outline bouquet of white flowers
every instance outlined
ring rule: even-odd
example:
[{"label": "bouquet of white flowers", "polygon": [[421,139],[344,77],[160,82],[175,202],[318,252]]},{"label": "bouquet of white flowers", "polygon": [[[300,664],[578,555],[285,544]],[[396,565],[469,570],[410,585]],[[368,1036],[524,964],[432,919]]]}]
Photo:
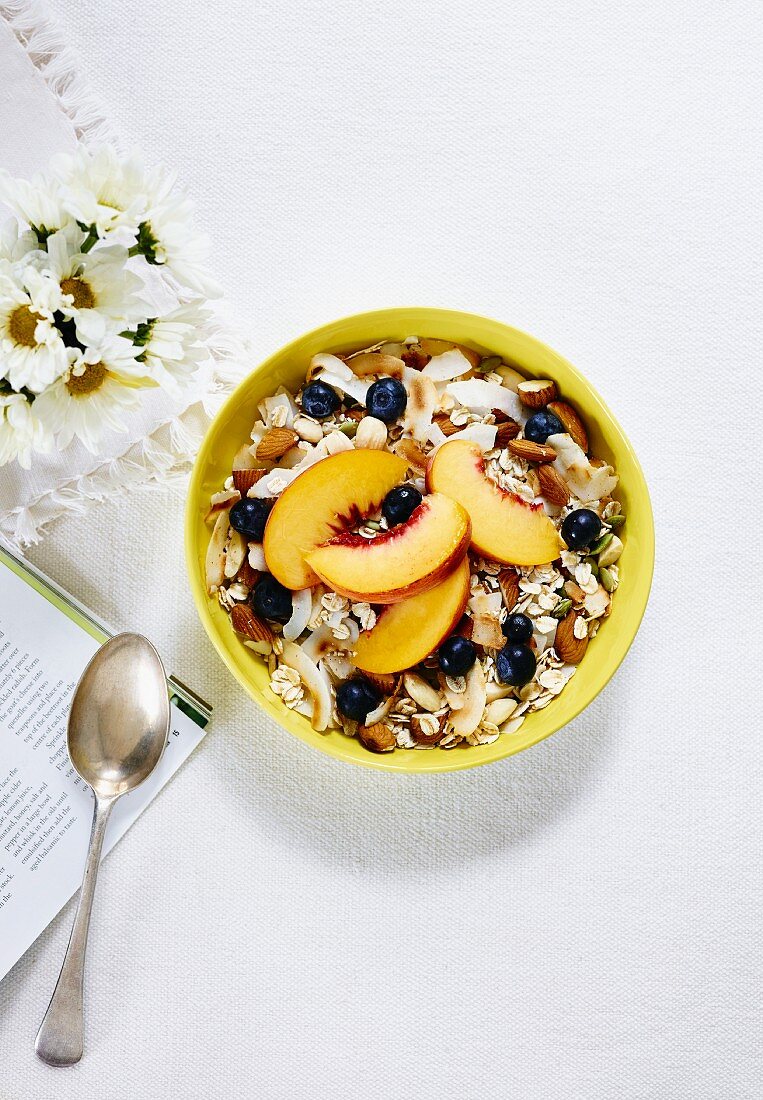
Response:
[{"label": "bouquet of white flowers", "polygon": [[0,175],[0,199],[17,215],[0,230],[0,466],[14,459],[27,469],[34,453],[65,447],[76,436],[94,454],[105,429],[123,430],[122,415],[138,403],[140,387],[159,386],[174,390],[190,381],[207,355],[202,332],[209,315],[204,301],[218,292],[203,270],[207,242],[191,229],[191,202],[176,190],[174,176],[161,169],[146,169],[137,154],[121,158],[112,147],[81,148],[73,155],[54,158],[47,173],[28,181]]}]

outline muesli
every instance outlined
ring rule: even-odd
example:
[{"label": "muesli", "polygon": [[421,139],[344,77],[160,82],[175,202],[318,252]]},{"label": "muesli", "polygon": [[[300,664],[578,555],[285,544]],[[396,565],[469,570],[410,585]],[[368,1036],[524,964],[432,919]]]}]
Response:
[{"label": "muesli", "polygon": [[499,357],[441,340],[411,336],[342,354],[318,353],[306,366],[305,382],[296,394],[282,389],[261,401],[251,435],[236,454],[230,476],[211,500],[208,519],[212,526],[206,564],[207,590],[230,615],[231,627],[269,669],[271,690],[286,706],[306,716],[317,731],[340,730],[374,752],[488,744],[518,731],[528,713],[545,708],[564,690],[609,611],[619,582],[620,532],[625,520],[614,494],[618,479],[612,467],[590,453],[586,424],[550,379],[529,379]]}]

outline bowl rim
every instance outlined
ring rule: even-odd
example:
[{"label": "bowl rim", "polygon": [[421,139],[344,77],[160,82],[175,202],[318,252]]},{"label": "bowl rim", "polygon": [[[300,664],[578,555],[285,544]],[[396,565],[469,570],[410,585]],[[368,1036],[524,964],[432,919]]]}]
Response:
[{"label": "bowl rim", "polygon": [[[416,775],[461,771],[498,762],[535,746],[575,720],[605,688],[620,667],[638,632],[649,600],[654,569],[654,518],[649,488],[635,450],[617,418],[592,384],[573,364],[538,338],[504,322],[474,312],[425,306],[395,306],[346,315],[305,331],[271,353],[245,374],[218,410],[207,427],[193,465],[188,485],[184,521],[185,560],[195,606],[207,636],[228,670],[257,705],[268,713],[284,731],[336,760],[380,771]],[[336,341],[337,332],[343,325],[375,324],[389,318],[391,324],[399,324],[400,315],[425,313],[433,319],[432,330],[436,332],[437,323],[470,322],[490,326],[534,348],[545,357],[563,365],[586,389],[591,408],[613,426],[639,480],[645,511],[639,518],[640,541],[649,559],[642,558],[630,604],[631,626],[613,647],[615,658],[602,679],[584,690],[580,701],[564,719],[525,744],[517,745],[505,737],[491,745],[476,748],[495,749],[503,740],[502,751],[475,757],[462,755],[457,749],[437,754],[443,759],[416,768],[414,752],[367,754],[368,759],[350,754],[340,742],[316,743],[284,724],[283,705],[277,698],[257,693],[254,686],[236,664],[230,661],[210,612],[210,600],[198,568],[198,549],[195,533],[201,484],[215,437],[215,429],[237,405],[254,376],[298,350],[308,340],[319,339],[324,332],[329,343]]]}]

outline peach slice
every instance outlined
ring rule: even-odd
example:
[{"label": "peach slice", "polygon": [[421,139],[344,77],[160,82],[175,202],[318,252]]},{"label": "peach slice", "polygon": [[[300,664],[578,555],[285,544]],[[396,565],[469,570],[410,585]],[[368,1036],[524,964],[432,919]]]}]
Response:
[{"label": "peach slice", "polygon": [[529,503],[490,480],[485,471],[485,462],[479,447],[470,441],[452,439],[441,446],[430,463],[427,472],[427,485],[431,492],[447,493],[464,506],[472,519],[472,547],[483,556],[503,563],[528,566],[551,562],[559,556],[562,544],[556,529],[540,504]]},{"label": "peach slice", "polygon": [[470,586],[470,568],[466,556],[446,579],[427,591],[383,608],[372,630],[362,632],[357,642],[354,662],[361,670],[372,673],[392,673],[410,668],[432,653],[455,629],[462,615],[468,599]]},{"label": "peach slice", "polygon": [[343,531],[348,523],[368,514],[377,508],[389,490],[403,480],[407,469],[406,460],[385,451],[364,449],[344,451],[321,460],[297,476],[279,497],[268,518],[263,541],[264,554],[267,567],[277,580],[292,590],[307,588],[318,582],[318,576],[304,558],[316,548]]},{"label": "peach slice", "polygon": [[433,587],[450,573],[465,555],[470,539],[470,521],[466,510],[451,497],[436,493],[424,498],[408,520],[371,540],[349,533],[339,535],[307,555],[307,564],[328,585],[341,594],[355,600],[374,603],[393,603]]}]

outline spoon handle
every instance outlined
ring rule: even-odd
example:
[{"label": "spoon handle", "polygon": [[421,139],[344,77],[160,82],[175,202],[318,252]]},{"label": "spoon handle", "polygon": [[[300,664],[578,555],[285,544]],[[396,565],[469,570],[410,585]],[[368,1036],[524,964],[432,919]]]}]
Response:
[{"label": "spoon handle", "polygon": [[79,900],[67,949],[60,975],[48,1008],[36,1038],[35,1049],[38,1056],[50,1066],[65,1066],[75,1064],[81,1059],[83,1051],[83,984],[85,956],[92,905],[105,832],[114,800],[96,797],[89,849]]}]

